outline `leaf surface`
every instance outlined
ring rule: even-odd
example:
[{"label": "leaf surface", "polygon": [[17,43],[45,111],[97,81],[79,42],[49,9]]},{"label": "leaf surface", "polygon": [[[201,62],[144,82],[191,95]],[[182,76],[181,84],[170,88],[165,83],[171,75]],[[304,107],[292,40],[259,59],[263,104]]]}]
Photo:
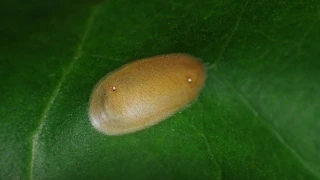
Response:
[{"label": "leaf surface", "polygon": [[[299,1],[207,1],[187,2],[182,0],[174,1],[108,1],[102,2],[34,0],[30,3],[5,0],[1,4],[0,53],[0,117],[0,179],[182,179],[320,179],[320,169],[320,96],[319,70],[320,44],[320,4],[316,1],[303,2]],[[115,137],[100,134],[90,124],[87,113],[89,97],[94,86],[102,76],[136,59],[175,52],[185,52],[201,58],[207,67],[207,82],[199,98],[189,107],[156,126],[133,134]]]}]

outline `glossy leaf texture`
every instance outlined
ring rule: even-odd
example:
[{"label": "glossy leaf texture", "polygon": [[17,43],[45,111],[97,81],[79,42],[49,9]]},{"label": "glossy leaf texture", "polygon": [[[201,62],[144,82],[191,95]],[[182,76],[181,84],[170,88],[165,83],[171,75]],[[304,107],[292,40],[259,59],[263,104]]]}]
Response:
[{"label": "glossy leaf texture", "polygon": [[[34,0],[30,1],[4,0],[0,4],[0,118],[0,179],[320,179],[320,42],[320,3],[316,1],[268,1],[205,0],[193,1],[176,0],[130,1],[123,0],[97,1],[84,1]],[[199,98],[189,107],[160,124],[139,132],[122,136],[107,136],[97,132],[90,123],[88,117],[88,104],[91,91],[100,78],[126,63],[146,57],[177,52],[187,53],[203,59],[207,69],[207,82]]]}]

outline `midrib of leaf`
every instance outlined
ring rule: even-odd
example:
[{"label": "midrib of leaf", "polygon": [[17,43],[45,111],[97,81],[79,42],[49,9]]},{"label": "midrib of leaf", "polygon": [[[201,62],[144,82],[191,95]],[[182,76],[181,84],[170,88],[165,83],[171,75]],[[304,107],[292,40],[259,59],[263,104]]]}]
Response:
[{"label": "midrib of leaf", "polygon": [[93,8],[91,13],[88,17],[87,23],[86,23],[84,31],[80,41],[76,49],[72,59],[70,63],[64,71],[61,77],[53,91],[51,96],[50,96],[49,100],[44,109],[40,117],[40,123],[34,134],[32,136],[32,143],[30,165],[29,179],[31,180],[34,179],[34,166],[35,158],[39,140],[39,136],[41,133],[49,112],[53,104],[56,99],[61,88],[66,78],[70,73],[78,59],[80,59],[82,55],[83,51],[83,46],[90,32],[94,22],[96,15],[98,12],[100,6],[98,5]]},{"label": "midrib of leaf", "polygon": [[320,174],[304,159],[300,156],[294,148],[289,145],[275,127],[274,127],[269,123],[266,120],[258,111],[246,97],[228,80],[220,76],[219,75],[217,67],[215,70],[216,72],[215,74],[217,79],[218,79],[233,91],[234,91],[237,96],[244,105],[252,112],[255,117],[260,120],[261,123],[266,126],[266,127],[278,140],[285,148],[289,150],[294,157],[302,164],[304,168],[314,175],[315,177],[320,179]]}]

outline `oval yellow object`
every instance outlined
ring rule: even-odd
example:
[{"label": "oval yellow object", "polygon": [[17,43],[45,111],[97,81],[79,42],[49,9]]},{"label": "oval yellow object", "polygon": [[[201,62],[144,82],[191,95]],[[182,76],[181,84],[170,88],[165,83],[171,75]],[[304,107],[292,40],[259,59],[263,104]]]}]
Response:
[{"label": "oval yellow object", "polygon": [[197,98],[204,84],[206,76],[205,69],[200,61],[196,58],[187,54],[169,54],[165,55],[160,55],[135,61],[126,65],[115,71],[108,74],[98,82],[93,91],[90,100],[89,114],[92,125],[99,131],[108,135],[120,135],[138,131],[156,124],[161,121],[169,117],[186,106]]}]

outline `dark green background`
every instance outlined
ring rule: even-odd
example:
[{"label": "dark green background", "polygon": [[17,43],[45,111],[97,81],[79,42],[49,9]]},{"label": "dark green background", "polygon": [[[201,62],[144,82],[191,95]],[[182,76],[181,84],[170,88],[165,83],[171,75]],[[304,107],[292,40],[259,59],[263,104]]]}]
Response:
[{"label": "dark green background", "polygon": [[[210,0],[189,1],[181,0],[141,0],[137,1],[113,0],[102,2],[93,1],[21,0],[2,0],[0,6],[0,179],[187,179],[320,179],[320,1],[289,0],[285,1],[267,0],[258,1]],[[152,128],[132,134],[115,137],[99,134],[91,125],[87,116],[88,102],[93,87],[101,77],[128,62],[145,57],[174,52],[188,53],[201,58],[207,67],[207,82],[199,98],[188,108]]]}]

